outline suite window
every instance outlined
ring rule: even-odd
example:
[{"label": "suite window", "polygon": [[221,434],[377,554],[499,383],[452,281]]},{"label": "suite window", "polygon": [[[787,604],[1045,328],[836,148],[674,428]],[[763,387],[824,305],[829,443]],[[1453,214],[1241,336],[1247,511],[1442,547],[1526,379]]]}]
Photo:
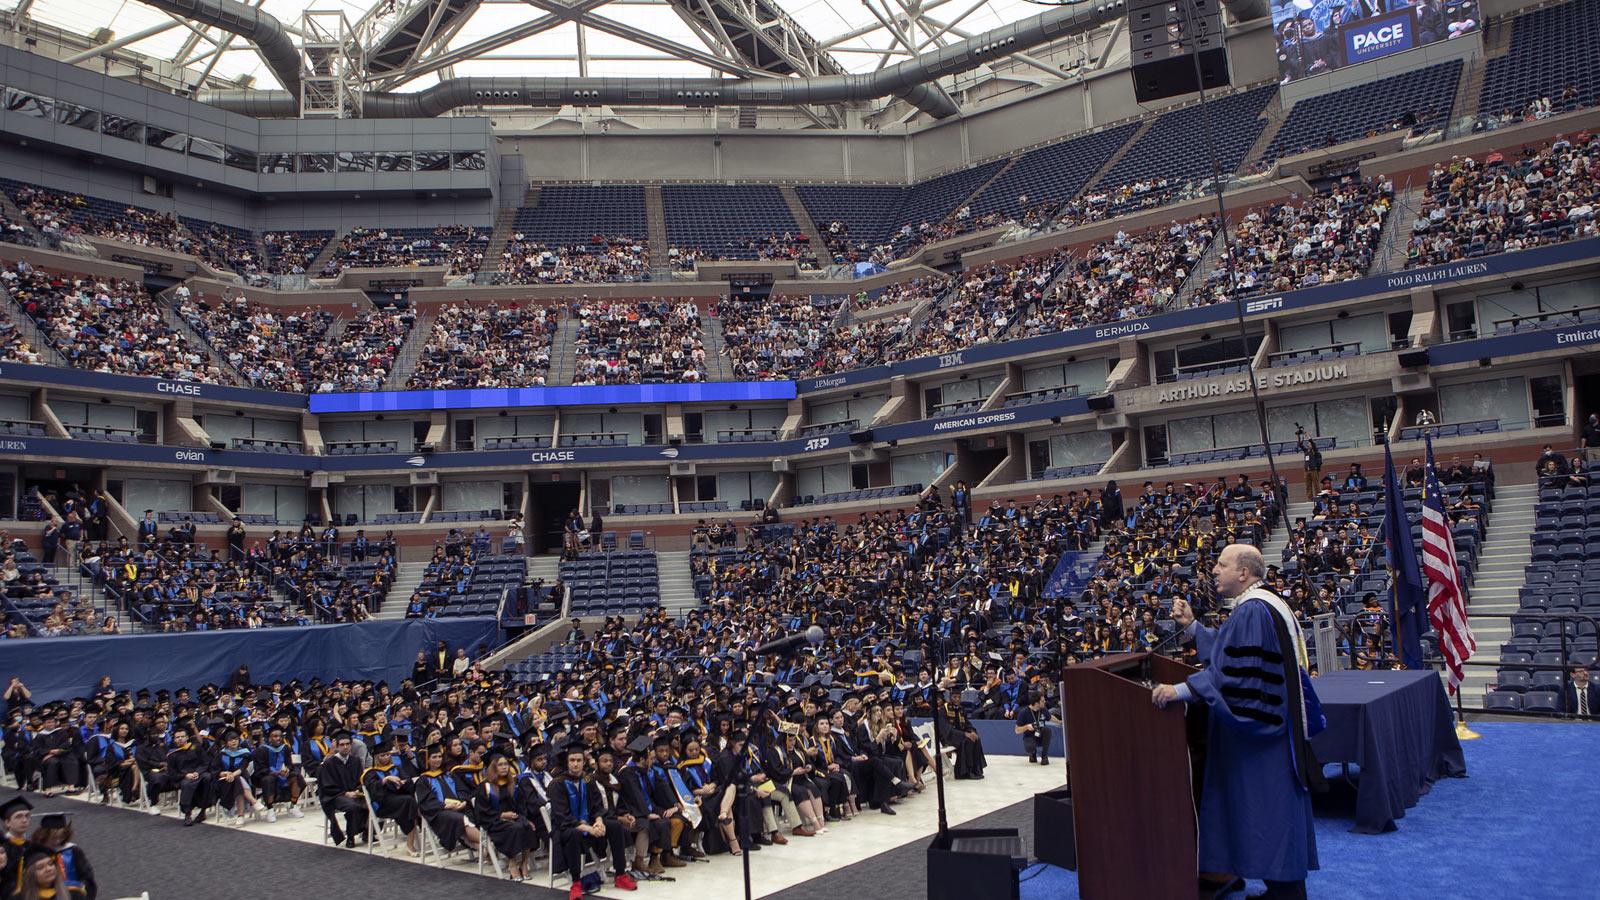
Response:
[{"label": "suite window", "polygon": [[188,150],[189,156],[217,163],[222,163],[225,157],[225,151],[223,145],[216,142],[198,138],[191,138]]},{"label": "suite window", "polygon": [[375,162],[373,153],[362,151],[344,151],[337,154],[339,172],[351,173],[368,173],[374,171]]},{"label": "suite window", "polygon": [[453,154],[453,169],[460,171],[483,171],[486,167],[485,156],[480,150],[471,152],[458,152]]},{"label": "suite window", "polygon": [[144,123],[128,117],[107,113],[102,116],[100,123],[100,130],[102,134],[120,139],[138,142],[142,142],[144,138]]},{"label": "suite window", "polygon": [[380,152],[375,155],[376,170],[380,172],[409,172],[413,170],[413,159],[411,154],[405,153],[394,153]]},{"label": "suite window", "polygon": [[244,171],[257,172],[258,158],[254,152],[227,145],[224,149],[224,164],[230,167]]},{"label": "suite window", "polygon": [[259,164],[258,171],[263,174],[292,174],[294,170],[295,158],[292,153],[261,153],[259,157]]},{"label": "suite window", "polygon": [[73,104],[57,101],[55,107],[55,121],[65,125],[93,131],[98,129],[100,114],[95,110]]},{"label": "suite window", "polygon": [[298,155],[298,169],[300,173],[317,174],[332,173],[336,171],[335,155],[331,153],[310,153]]},{"label": "suite window", "polygon": [[185,152],[189,141],[189,135],[172,131],[152,125],[147,125],[145,131],[145,142],[147,146],[168,150],[180,154]]},{"label": "suite window", "polygon": [[421,172],[430,172],[449,171],[451,164],[451,156],[450,152],[434,151],[426,151],[415,153],[415,170]]},{"label": "suite window", "polygon": [[51,118],[52,114],[53,102],[50,98],[39,96],[11,88],[7,88],[4,93],[4,100],[7,111],[16,112],[29,117],[45,119]]}]

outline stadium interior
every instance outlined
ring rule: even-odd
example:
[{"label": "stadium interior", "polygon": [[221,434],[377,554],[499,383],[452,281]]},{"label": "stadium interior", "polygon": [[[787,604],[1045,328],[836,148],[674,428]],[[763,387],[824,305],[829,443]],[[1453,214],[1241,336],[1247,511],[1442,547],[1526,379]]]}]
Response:
[{"label": "stadium interior", "polygon": [[[1209,0],[1221,83],[1147,102],[1139,3],[1000,0],[0,0],[0,665],[5,789],[72,814],[105,896],[164,898],[181,874],[191,896],[256,896],[252,870],[288,873],[276,889],[577,896],[737,897],[750,877],[755,897],[940,896],[920,850],[944,823],[1021,828],[1031,852],[1013,898],[1076,897],[1087,881],[1048,861],[1033,798],[1067,784],[1060,671],[1124,652],[1197,657],[1180,612],[1226,613],[1210,582],[1224,546],[1252,544],[1305,633],[1314,669],[1389,674],[1409,656],[1395,626],[1391,528],[1426,554],[1425,521],[1435,515],[1473,644],[1462,653],[1454,623],[1420,620],[1421,667],[1440,670],[1439,713],[1483,733],[1464,749],[1470,783],[1442,779],[1398,807],[1398,835],[1364,836],[1366,758],[1333,759],[1310,897],[1412,897],[1459,878],[1459,896],[1591,896],[1600,871],[1565,809],[1594,808],[1588,679],[1600,646],[1600,0],[1388,0],[1404,35],[1358,25],[1360,2]],[[569,746],[613,752],[630,836],[568,852],[555,785]],[[746,724],[780,790],[653,826],[674,800],[723,783],[719,755]],[[362,783],[340,796],[316,770],[341,727],[354,733]],[[491,774],[498,753],[539,798],[504,822]],[[199,793],[173,778],[185,728],[209,760]],[[378,798],[389,758],[409,766],[405,809]],[[797,656],[752,649],[813,626],[825,633]],[[1519,883],[1503,850],[1538,845],[1549,857]],[[1578,788],[1524,769],[1537,756],[1566,761]],[[294,759],[279,778],[272,733],[281,713]],[[1046,763],[1018,717],[1056,729]],[[444,752],[444,789],[427,777],[432,742]],[[187,847],[227,869],[189,872]]]}]

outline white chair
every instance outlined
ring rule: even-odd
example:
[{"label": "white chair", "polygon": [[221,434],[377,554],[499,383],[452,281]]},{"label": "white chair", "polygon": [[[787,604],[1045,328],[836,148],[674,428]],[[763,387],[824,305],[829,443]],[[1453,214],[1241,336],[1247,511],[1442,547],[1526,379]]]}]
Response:
[{"label": "white chair", "polygon": [[[913,726],[913,732],[924,745],[930,754],[934,745],[934,739],[933,723],[929,721]],[[952,768],[953,768],[957,751],[953,746],[941,745],[942,753],[936,762],[944,771],[944,763],[946,756]]]},{"label": "white chair", "polygon": [[400,840],[399,836],[401,832],[398,823],[391,819],[381,818],[377,812],[378,805],[363,783],[362,793],[368,809],[366,833],[367,851],[370,856],[374,851],[375,846],[380,840],[384,841],[386,850],[394,850]]},{"label": "white chair", "polygon": [[[548,884],[553,890],[558,873],[556,869],[556,860],[554,851],[558,838],[552,820],[548,805],[540,806],[540,812],[545,824],[546,830],[549,835],[548,860]],[[580,878],[592,871],[597,871],[607,862],[604,850],[598,851],[600,855],[596,857],[594,848],[586,848],[583,852],[583,857],[580,863]]]}]

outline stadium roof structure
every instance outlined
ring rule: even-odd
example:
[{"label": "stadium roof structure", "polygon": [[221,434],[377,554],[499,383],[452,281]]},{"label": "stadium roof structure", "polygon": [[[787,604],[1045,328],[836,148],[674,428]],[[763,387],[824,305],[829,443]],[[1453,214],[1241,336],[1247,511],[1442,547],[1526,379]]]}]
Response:
[{"label": "stadium roof structure", "polygon": [[[1072,80],[1106,64],[1123,17],[1119,0],[1092,0],[1061,4],[1023,0],[374,0],[369,4],[345,0],[0,0],[0,17],[15,32],[49,32],[63,59],[110,72],[114,61],[140,60],[135,70],[181,93],[217,100],[218,92],[299,94],[296,74],[338,69],[349,96],[416,93],[456,79],[737,79],[865,77],[1059,7],[1099,11],[1035,46],[991,55],[969,69],[928,84],[939,100],[914,102],[902,121],[921,111],[960,109],[988,81],[1029,89]],[[897,98],[790,104],[814,127],[850,127]],[[260,115],[299,114],[299,101],[250,109]],[[363,115],[358,101],[338,109],[336,114]]]}]

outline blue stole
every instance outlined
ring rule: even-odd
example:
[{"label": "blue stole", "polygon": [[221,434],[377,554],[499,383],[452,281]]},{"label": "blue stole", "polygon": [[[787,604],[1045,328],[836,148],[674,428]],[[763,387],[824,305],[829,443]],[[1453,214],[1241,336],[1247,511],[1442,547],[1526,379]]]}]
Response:
[{"label": "blue stole", "polygon": [[569,799],[569,807],[575,819],[582,824],[587,824],[591,821],[588,808],[587,783],[579,779],[567,778],[564,783]]}]

